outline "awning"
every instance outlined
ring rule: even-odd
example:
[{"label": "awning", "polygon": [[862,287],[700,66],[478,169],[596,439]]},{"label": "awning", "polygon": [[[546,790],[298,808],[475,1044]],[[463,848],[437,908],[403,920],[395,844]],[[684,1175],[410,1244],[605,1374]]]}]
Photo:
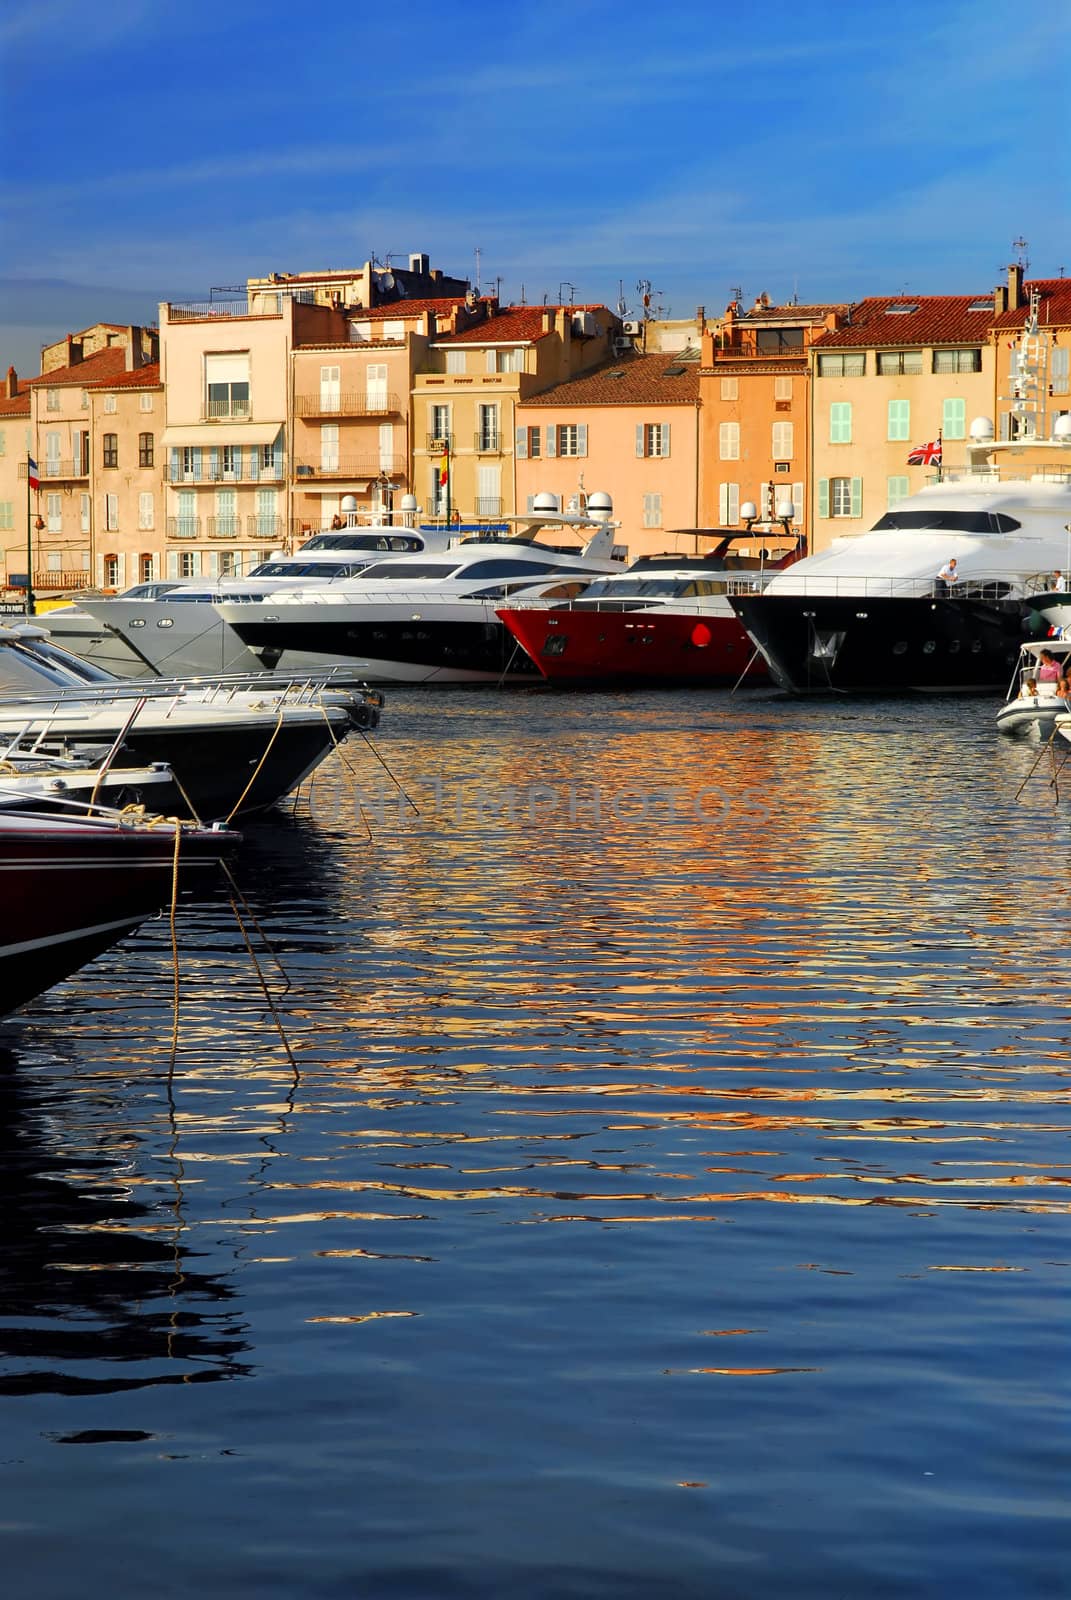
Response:
[{"label": "awning", "polygon": [[285,424],[281,422],[250,423],[232,419],[222,420],[189,426],[173,426],[165,428],[162,442],[165,447],[200,447],[218,445],[266,445],[274,442]]}]

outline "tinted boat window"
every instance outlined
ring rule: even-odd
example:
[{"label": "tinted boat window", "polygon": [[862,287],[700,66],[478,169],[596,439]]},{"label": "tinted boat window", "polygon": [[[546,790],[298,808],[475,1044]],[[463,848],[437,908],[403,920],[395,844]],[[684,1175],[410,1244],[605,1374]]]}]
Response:
[{"label": "tinted boat window", "polygon": [[1005,514],[983,511],[925,510],[896,510],[885,513],[875,524],[872,531],[906,530],[958,531],[980,534],[1007,533],[1020,528],[1022,523]]},{"label": "tinted boat window", "polygon": [[457,563],[433,563],[409,559],[393,562],[378,562],[366,567],[360,575],[362,580],[443,578],[449,576],[458,570]]}]

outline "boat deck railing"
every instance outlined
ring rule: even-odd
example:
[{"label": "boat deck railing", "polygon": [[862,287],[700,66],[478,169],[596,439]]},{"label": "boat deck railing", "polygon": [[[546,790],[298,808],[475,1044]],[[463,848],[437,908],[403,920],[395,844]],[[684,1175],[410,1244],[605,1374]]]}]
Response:
[{"label": "boat deck railing", "polygon": [[[874,599],[889,598],[944,599],[993,601],[1039,597],[1053,594],[1053,574],[1049,572],[1036,574],[976,573],[950,584],[928,577],[890,577],[868,574],[793,574],[789,568],[790,584],[781,592],[785,598],[812,596],[816,597]],[[738,585],[730,580],[725,591],[732,596],[748,596],[756,593],[747,583]]]}]

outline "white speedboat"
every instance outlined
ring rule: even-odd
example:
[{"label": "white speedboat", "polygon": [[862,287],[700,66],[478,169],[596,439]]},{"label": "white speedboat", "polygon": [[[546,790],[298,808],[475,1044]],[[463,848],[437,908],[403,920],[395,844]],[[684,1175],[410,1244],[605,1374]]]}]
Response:
[{"label": "white speedboat", "polygon": [[147,684],[108,679],[84,662],[62,663],[64,653],[32,627],[0,628],[0,752],[83,758],[106,753],[117,768],[167,763],[174,771],[178,789],[195,816],[210,819],[262,810],[293,790],[356,726],[375,727],[383,699],[376,693],[325,688],[324,681],[240,677],[197,684],[156,679]]},{"label": "white speedboat", "polygon": [[1058,692],[1058,683],[1049,675],[1039,676],[1047,664],[1057,666],[1063,678],[1071,667],[1071,640],[1047,639],[1024,643],[1005,701],[997,713],[997,728],[1001,733],[1034,735],[1044,738],[1051,736],[1058,717],[1066,715],[1071,708],[1067,698]]},{"label": "white speedboat", "polygon": [[[216,608],[237,636],[264,659],[289,659],[292,651],[319,653],[335,661],[355,660],[366,682],[437,684],[505,682],[539,678],[538,669],[500,622],[496,609],[515,596],[565,598],[576,593],[594,577],[623,570],[611,522],[576,515],[541,513],[515,518],[516,531],[466,538],[443,555],[406,557],[378,562],[354,580],[280,591],[262,602],[221,601]],[[535,537],[551,528],[569,529],[587,542],[574,546],[551,545]]]},{"label": "white speedboat", "polygon": [[[76,605],[51,611],[42,619],[59,644],[114,674],[135,678],[262,671],[264,666],[229,629],[212,606],[221,599],[259,600],[278,589],[351,577],[388,555],[420,554],[426,550],[446,548],[447,530],[420,531],[386,525],[319,531],[293,555],[278,553],[241,578],[190,578],[141,583],[116,596],[86,596]],[[322,670],[330,662],[320,653],[269,663],[291,674]]]}]

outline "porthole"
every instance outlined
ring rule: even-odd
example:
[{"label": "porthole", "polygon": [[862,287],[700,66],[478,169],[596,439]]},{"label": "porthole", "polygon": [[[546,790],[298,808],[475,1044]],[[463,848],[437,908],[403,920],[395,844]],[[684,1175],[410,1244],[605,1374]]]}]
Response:
[{"label": "porthole", "polygon": [[908,649],[907,641],[903,640],[897,640],[893,647],[892,653],[898,657],[906,653]]},{"label": "porthole", "polygon": [[928,654],[933,654],[936,649],[936,642],[933,640],[926,640],[923,645],[923,653]]}]

